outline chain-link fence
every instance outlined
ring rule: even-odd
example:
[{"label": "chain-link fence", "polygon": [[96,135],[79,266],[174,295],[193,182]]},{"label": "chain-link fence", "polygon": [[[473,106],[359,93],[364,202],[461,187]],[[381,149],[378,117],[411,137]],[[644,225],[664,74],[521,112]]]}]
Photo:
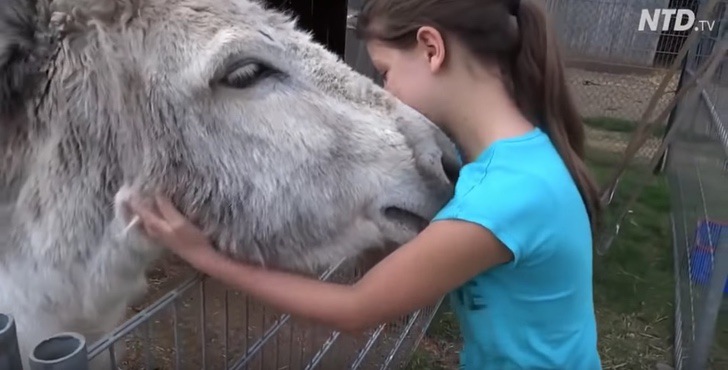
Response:
[{"label": "chain-link fence", "polygon": [[[676,134],[669,148],[666,168],[672,195],[676,291],[675,308],[675,364],[677,369],[728,369],[728,305],[724,304],[728,287],[726,283],[728,275],[728,168],[728,73],[724,69],[727,57],[721,55],[715,73],[705,78],[705,86],[694,91],[680,102],[674,114],[673,127]],[[713,32],[702,33],[696,45],[689,50],[684,75],[692,76],[707,63],[711,54],[720,52],[728,38],[724,31],[726,1],[721,1],[708,19],[717,20]]]},{"label": "chain-link fence", "polygon": [[[609,153],[621,154],[625,149],[637,124],[664,76],[671,68],[688,36],[687,31],[671,31],[672,27],[663,31],[661,20],[657,31],[639,30],[640,18],[643,9],[677,8],[698,9],[699,0],[546,0],[546,7],[549,12],[565,53],[568,82],[587,126],[588,145],[593,149]],[[637,154],[637,159],[648,159],[659,147],[664,126],[656,128],[652,136]],[[657,113],[666,106],[678,88],[679,74],[674,74],[655,107]]]},{"label": "chain-link fence", "polygon": [[[701,0],[545,0],[545,5],[555,27],[564,51],[570,88],[587,126],[588,145],[593,149],[619,155],[625,150],[637,123],[648,106],[651,98],[679,55],[680,49],[689,37],[687,31],[672,31],[671,22],[669,29],[654,31],[638,29],[642,9],[676,8],[698,10]],[[373,72],[362,43],[347,43],[347,52],[361,71]],[[664,129],[663,125],[654,129],[646,145],[638,152],[637,159],[645,160],[655,153],[660,144]],[[656,102],[655,113],[666,107],[678,88],[679,73],[675,73],[666,86],[665,92]],[[348,2],[352,8],[359,8],[362,0],[352,0]]]},{"label": "chain-link fence", "polygon": [[[585,123],[589,159],[597,163],[609,163],[609,169],[604,168],[600,177],[606,209],[603,226],[596,243],[597,253],[606,253],[619,233],[621,222],[629,213],[635,189],[640,187],[640,182],[650,176],[654,156],[660,152],[665,130],[670,121],[671,104],[684,79],[681,73],[686,50],[695,43],[696,36],[684,31],[674,31],[675,17],[666,18],[658,12],[664,9],[691,9],[698,19],[707,19],[703,13],[715,5],[716,0],[545,0],[545,6],[550,16],[565,55],[566,75],[573,96]],[[641,30],[641,16],[646,12],[657,29],[651,29],[648,21]],[[636,136],[644,136],[644,144],[634,146],[635,152],[627,155]],[[611,168],[624,158],[630,158],[627,168]],[[656,121],[642,135],[637,128]],[[704,25],[696,21],[703,28],[717,30],[718,24]]]}]

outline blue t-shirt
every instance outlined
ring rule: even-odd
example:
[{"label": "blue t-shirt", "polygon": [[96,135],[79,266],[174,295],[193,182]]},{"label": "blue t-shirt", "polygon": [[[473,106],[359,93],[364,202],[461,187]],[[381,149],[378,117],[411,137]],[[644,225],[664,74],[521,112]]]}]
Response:
[{"label": "blue t-shirt", "polygon": [[464,220],[487,228],[513,252],[514,260],[481,273],[449,295],[452,308],[459,320],[464,343],[461,359],[461,369],[472,370],[547,369],[560,370],[601,370],[600,358],[597,349],[597,334],[592,289],[592,236],[587,212],[575,182],[549,138],[541,129],[536,129],[522,136],[496,141],[479,155],[476,160],[462,167],[453,198],[435,217],[433,221],[451,219]]}]

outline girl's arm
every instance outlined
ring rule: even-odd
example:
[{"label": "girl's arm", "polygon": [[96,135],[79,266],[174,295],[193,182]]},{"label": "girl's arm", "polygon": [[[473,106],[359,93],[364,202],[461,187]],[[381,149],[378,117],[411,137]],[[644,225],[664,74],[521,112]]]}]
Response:
[{"label": "girl's arm", "polygon": [[[486,269],[511,260],[514,256],[486,228],[468,222],[451,220],[434,222],[410,242],[400,247],[367,272],[359,281],[352,285],[332,283],[281,271],[268,270],[232,260],[215,251],[202,237],[193,235],[201,232],[183,218],[169,202],[163,199],[157,199],[158,206],[163,216],[137,205],[133,206],[149,235],[178,254],[199,270],[257,298],[284,312],[332,326],[341,331],[358,332],[396,318],[432,303],[446,293],[458,287]],[[196,240],[196,246],[182,240]]]}]

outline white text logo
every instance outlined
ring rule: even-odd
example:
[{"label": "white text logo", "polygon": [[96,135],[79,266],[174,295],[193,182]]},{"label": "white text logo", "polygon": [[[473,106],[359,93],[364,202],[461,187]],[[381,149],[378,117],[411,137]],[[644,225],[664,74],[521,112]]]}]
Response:
[{"label": "white text logo", "polygon": [[663,21],[660,31],[666,31],[670,30],[670,21],[674,18],[672,31],[686,31],[692,28],[696,31],[702,31],[707,30],[712,31],[715,24],[715,20],[711,21],[707,20],[700,20],[696,21],[695,13],[689,9],[656,9],[652,10],[646,9],[642,9],[638,30],[643,32],[646,28],[652,31],[658,31],[661,17]]}]

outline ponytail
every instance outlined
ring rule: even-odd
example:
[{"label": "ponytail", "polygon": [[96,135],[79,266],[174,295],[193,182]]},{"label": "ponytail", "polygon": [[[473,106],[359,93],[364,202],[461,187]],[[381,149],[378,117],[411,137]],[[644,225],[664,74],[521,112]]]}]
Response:
[{"label": "ponytail", "polygon": [[[510,75],[511,79],[504,79],[521,111],[548,134],[577,185],[588,212],[593,232],[597,229],[601,210],[598,189],[584,162],[585,148],[585,136],[583,124],[569,93],[559,50],[545,12],[541,7],[542,0],[461,0],[453,1],[431,0],[368,0],[359,15],[357,25],[357,34],[364,37],[384,40],[401,49],[407,49],[416,43],[416,30],[423,25],[432,25],[458,38],[478,57],[485,63],[497,62],[504,74]],[[513,17],[518,25],[514,25]]]},{"label": "ponytail", "polygon": [[521,110],[526,114],[546,132],[560,154],[577,185],[588,212],[593,234],[600,223],[601,204],[599,198],[598,188],[585,163],[585,135],[583,123],[571,96],[565,77],[565,72],[558,45],[545,11],[538,0],[506,0],[511,2],[510,11],[516,17],[520,34],[520,42],[512,70],[516,102]]}]

